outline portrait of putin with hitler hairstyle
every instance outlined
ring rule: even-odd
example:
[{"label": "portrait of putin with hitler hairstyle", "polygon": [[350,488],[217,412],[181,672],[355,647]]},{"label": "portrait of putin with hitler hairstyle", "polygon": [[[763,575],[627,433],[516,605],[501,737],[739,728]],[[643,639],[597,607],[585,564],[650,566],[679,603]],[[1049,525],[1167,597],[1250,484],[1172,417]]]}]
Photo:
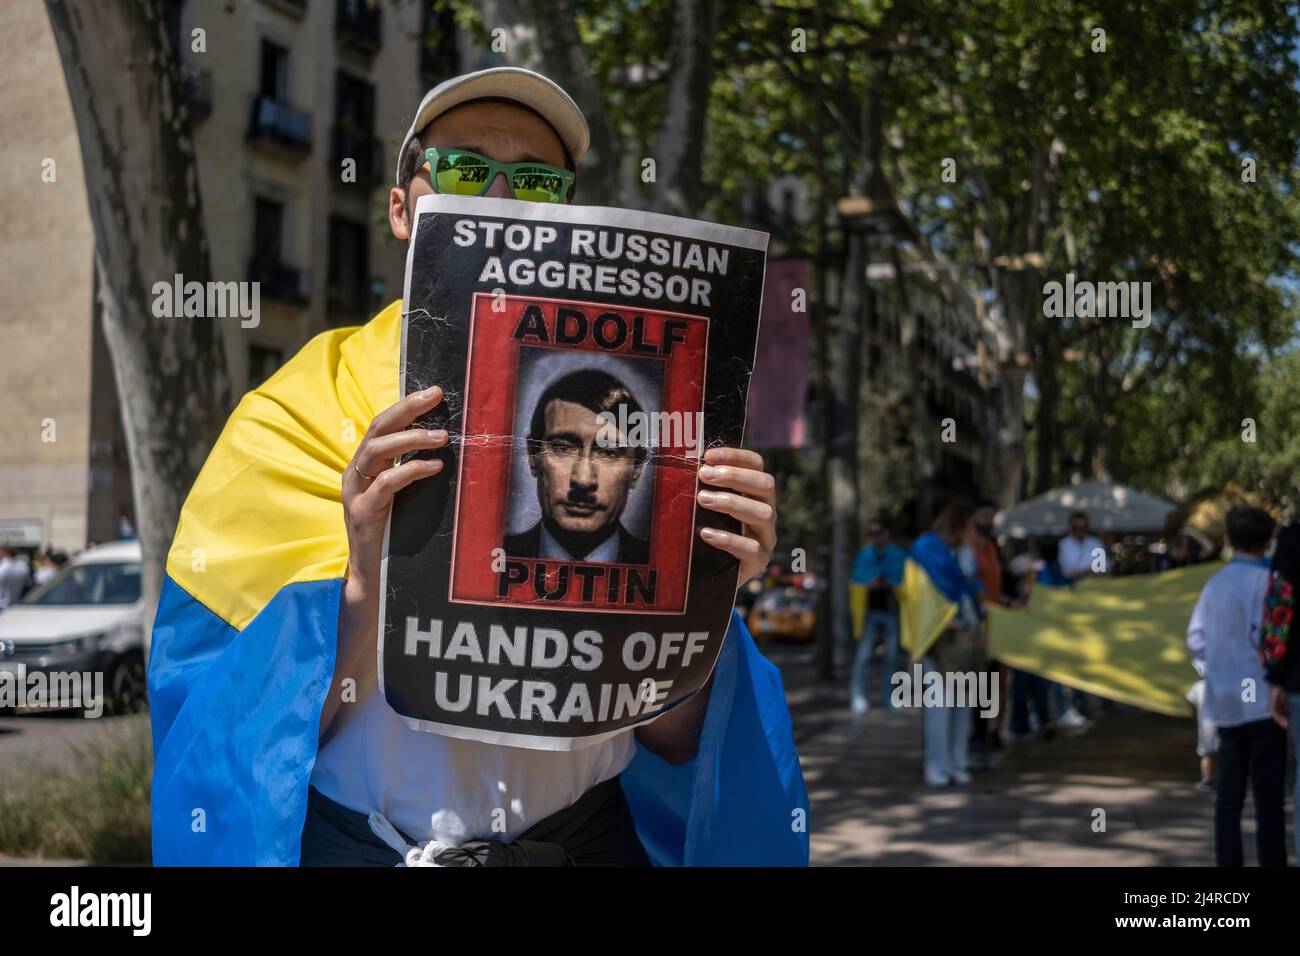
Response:
[{"label": "portrait of putin with hitler hairstyle", "polygon": [[542,519],[522,533],[505,535],[504,550],[509,557],[629,564],[649,564],[649,541],[628,531],[621,519],[646,463],[645,445],[630,446],[608,421],[626,408],[627,421],[641,418],[641,406],[627,386],[606,371],[586,367],[561,376],[544,389],[532,413],[527,441],[528,468],[535,481]]}]

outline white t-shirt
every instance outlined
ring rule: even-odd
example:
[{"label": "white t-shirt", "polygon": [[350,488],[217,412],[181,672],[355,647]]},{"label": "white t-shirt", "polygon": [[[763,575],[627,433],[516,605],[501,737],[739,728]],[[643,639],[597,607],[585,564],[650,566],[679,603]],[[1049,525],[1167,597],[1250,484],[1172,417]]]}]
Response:
[{"label": "white t-shirt", "polygon": [[1100,557],[1100,563],[1103,574],[1109,569],[1105,550],[1099,538],[1088,534],[1081,543],[1069,534],[1059,540],[1058,551],[1058,561],[1063,574],[1072,579],[1077,575],[1092,571],[1095,558]]},{"label": "white t-shirt", "polygon": [[573,803],[592,787],[621,773],[631,761],[635,747],[632,729],[588,747],[566,751],[531,750],[463,740],[409,728],[375,689],[356,706],[360,708],[320,749],[310,781],[322,794],[345,807],[364,814],[378,810],[397,828],[419,842],[435,839],[453,846],[475,839],[513,840],[537,822]]}]

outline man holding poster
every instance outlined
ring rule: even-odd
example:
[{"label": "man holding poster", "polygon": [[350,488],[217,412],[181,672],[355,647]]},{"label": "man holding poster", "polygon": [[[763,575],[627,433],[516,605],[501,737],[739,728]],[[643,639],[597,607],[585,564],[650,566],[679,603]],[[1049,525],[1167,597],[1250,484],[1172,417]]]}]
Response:
[{"label": "man holding poster", "polygon": [[762,571],[775,544],[775,485],[755,453],[739,449],[756,339],[766,237],[743,230],[622,210],[571,207],[575,162],[587,148],[586,122],[570,98],[546,78],[505,67],[449,80],[426,95],[403,145],[389,212],[394,236],[409,242],[406,296],[363,327],[322,334],[237,408],[187,500],[170,557],[149,663],[155,740],[154,841],[155,863],[508,865],[806,863],[807,804],[779,679],[731,611],[736,585]]}]

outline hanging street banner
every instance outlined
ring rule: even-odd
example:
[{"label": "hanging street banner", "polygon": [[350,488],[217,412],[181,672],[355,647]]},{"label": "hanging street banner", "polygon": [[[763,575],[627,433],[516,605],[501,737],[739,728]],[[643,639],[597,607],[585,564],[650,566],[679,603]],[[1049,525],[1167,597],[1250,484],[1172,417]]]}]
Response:
[{"label": "hanging street banner", "polygon": [[807,259],[774,259],[767,264],[761,323],[763,331],[759,344],[749,398],[749,424],[746,437],[750,446],[756,448],[802,448],[806,442],[805,412],[811,360],[810,287],[810,265]]},{"label": "hanging street banner", "polygon": [[651,719],[687,698],[708,681],[730,620],[739,562],[698,538],[703,526],[738,532],[738,521],[695,505],[703,450],[742,442],[762,304],[767,235],[738,228],[630,210],[433,195],[418,200],[405,283],[401,395],[440,385],[445,399],[417,425],[450,432],[448,447],[421,455],[443,458],[442,473],[413,483],[396,495],[385,540],[379,652],[380,685],[390,707],[417,729],[492,743],[558,751],[579,748]]}]

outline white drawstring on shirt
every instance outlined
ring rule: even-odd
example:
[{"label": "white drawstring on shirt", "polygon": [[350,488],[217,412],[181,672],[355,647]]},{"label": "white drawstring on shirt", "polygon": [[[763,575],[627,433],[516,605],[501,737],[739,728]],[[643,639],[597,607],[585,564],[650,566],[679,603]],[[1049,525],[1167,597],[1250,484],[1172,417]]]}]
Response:
[{"label": "white drawstring on shirt", "polygon": [[396,864],[396,866],[417,867],[442,867],[434,859],[445,850],[454,849],[453,845],[436,840],[431,840],[422,846],[407,844],[403,837],[381,812],[375,811],[369,814],[368,823],[373,833],[403,857],[404,862]]}]

